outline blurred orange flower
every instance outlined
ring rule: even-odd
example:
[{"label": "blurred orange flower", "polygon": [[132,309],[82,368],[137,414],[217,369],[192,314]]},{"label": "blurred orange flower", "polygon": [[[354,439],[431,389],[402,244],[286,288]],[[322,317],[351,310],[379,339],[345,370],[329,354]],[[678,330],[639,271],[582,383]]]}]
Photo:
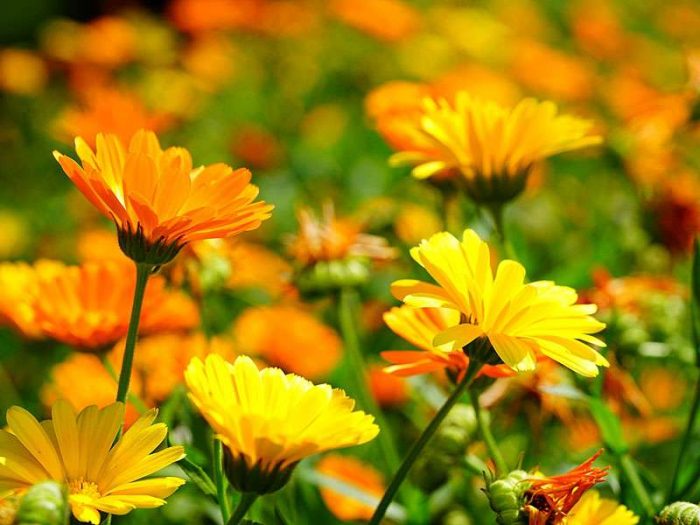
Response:
[{"label": "blurred orange flower", "polygon": [[316,317],[299,306],[285,305],[255,307],[245,310],[236,320],[232,328],[237,349],[240,353],[260,356],[269,364],[280,368],[286,372],[316,380],[326,377],[337,365],[342,355],[342,343],[335,331],[321,322]]},{"label": "blurred orange flower", "polygon": [[271,132],[252,124],[239,126],[232,141],[231,148],[232,153],[245,164],[254,168],[265,169],[270,169],[278,166],[282,159],[284,154],[282,145]]},{"label": "blurred orange flower", "polygon": [[191,241],[231,236],[258,228],[263,220],[269,218],[272,207],[262,201],[254,202],[259,189],[250,183],[251,173],[245,168],[234,170],[222,163],[193,169],[189,152],[181,147],[162,150],[155,133],[142,130],[134,135],[127,150],[117,136],[97,134],[95,154],[82,137],[76,139],[76,150],[82,162],[82,168],[72,159],[57,152],[53,154],[66,173],[90,202],[105,215],[115,221],[119,233],[120,247],[133,260],[150,264],[162,264],[172,259],[182,247]]},{"label": "blurred orange flower", "polygon": [[421,21],[421,14],[408,4],[400,0],[332,0],[329,7],[332,15],[348,25],[378,39],[390,42],[400,41],[414,34],[420,29]]},{"label": "blurred orange flower", "polygon": [[384,408],[389,407],[397,407],[406,403],[409,398],[409,386],[405,379],[396,375],[388,374],[381,365],[371,365],[368,370],[368,375],[367,379],[369,384],[370,392],[379,406]]},{"label": "blurred orange flower", "polygon": [[0,49],[0,90],[12,93],[26,95],[36,95],[43,89],[48,80],[48,69],[42,58],[32,51],[21,49],[8,48],[4,49]]},{"label": "blurred orange flower", "polygon": [[[368,498],[379,500],[383,494],[385,489],[384,481],[381,474],[370,465],[352,457],[335,454],[325,455],[318,463],[316,469],[319,473],[327,477],[332,478],[350,486],[367,495]],[[338,492],[329,487],[321,486],[320,493],[323,501],[336,518],[344,522],[349,522],[359,520],[368,521],[372,516],[375,504],[359,500]]]}]

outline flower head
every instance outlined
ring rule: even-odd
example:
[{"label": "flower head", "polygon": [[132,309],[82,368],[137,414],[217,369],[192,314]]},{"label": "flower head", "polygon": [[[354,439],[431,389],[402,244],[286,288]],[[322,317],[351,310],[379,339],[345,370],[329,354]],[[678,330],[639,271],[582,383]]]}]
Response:
[{"label": "flower head", "polygon": [[228,463],[227,474],[233,486],[239,491],[263,493],[277,491],[288,480],[295,465],[303,458],[323,451],[365,443],[374,438],[379,430],[372,417],[360,411],[353,411],[354,401],[346,396],[344,392],[326,385],[316,385],[301,377],[273,368],[258,369],[248,356],[240,356],[232,364],[217,355],[209,355],[204,362],[195,357],[184,374],[190,398],[227,448]]},{"label": "flower head", "polygon": [[489,248],[473,230],[466,230],[461,242],[449,233],[443,232],[436,234],[413,249],[410,254],[436,280],[437,285],[411,279],[397,281],[392,286],[392,291],[397,298],[414,308],[438,307],[453,310],[461,314],[460,322],[437,335],[432,343],[437,347],[450,342],[453,350],[459,349],[484,336],[503,362],[517,372],[521,372],[535,369],[538,356],[544,355],[585,376],[597,376],[599,366],[609,365],[604,357],[585,343],[604,347],[603,342],[591,335],[603,329],[605,325],[591,316],[596,310],[596,305],[576,304],[577,294],[573,289],[556,285],[548,280],[525,284],[525,267],[512,260],[501,261],[494,275],[491,265]]},{"label": "flower head", "polygon": [[639,517],[624,506],[613,500],[600,497],[599,492],[592,490],[585,493],[577,504],[573,508],[565,521],[566,525],[636,525],[639,521]]},{"label": "flower head", "polygon": [[0,456],[6,459],[0,466],[0,492],[22,493],[34,484],[46,480],[53,480],[63,483],[68,487],[69,501],[73,515],[80,522],[97,524],[101,522],[100,512],[123,515],[137,508],[155,508],[165,504],[165,499],[184,483],[183,479],[172,477],[142,479],[168,466],[184,457],[183,447],[176,446],[153,452],[163,442],[168,428],[163,424],[152,424],[157,414],[155,409],[146,413],[114,444],[115,439],[123,421],[124,405],[117,402],[103,409],[91,405],[77,414],[69,403],[60,400],[52,408],[52,420],[40,423],[27,411],[15,405],[6,412],[9,430],[0,430]]},{"label": "flower head", "polygon": [[193,169],[192,160],[188,151],[182,148],[162,149],[155,134],[141,129],[133,137],[127,149],[117,136],[109,134],[98,134],[94,153],[83,138],[76,138],[76,151],[83,166],[66,156],[54,151],[55,157],[65,172],[89,201],[106,216],[114,220],[118,230],[121,249],[133,260],[156,265],[170,261],[185,244],[197,240],[231,236],[258,228],[263,220],[269,218],[272,207],[262,201],[254,202],[259,189],[250,183],[251,173],[243,168],[235,170],[222,163]]},{"label": "flower head", "polygon": [[525,99],[513,108],[505,108],[495,102],[484,102],[474,98],[466,92],[458,92],[453,105],[443,99],[426,98],[419,129],[424,138],[424,144],[418,148],[397,153],[392,158],[392,163],[414,165],[413,176],[422,179],[449,171],[461,172],[468,192],[478,202],[505,202],[515,197],[523,190],[531,169],[536,162],[556,154],[599,143],[601,137],[588,135],[592,122],[566,115],[558,115],[556,106],[551,102],[539,102],[533,99]]}]

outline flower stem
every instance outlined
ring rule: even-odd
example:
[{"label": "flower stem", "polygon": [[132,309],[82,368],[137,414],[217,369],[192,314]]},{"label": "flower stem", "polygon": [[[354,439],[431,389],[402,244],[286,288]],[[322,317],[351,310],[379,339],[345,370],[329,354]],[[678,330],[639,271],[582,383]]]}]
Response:
[{"label": "flower stem", "polygon": [[131,314],[120,373],[116,401],[125,403],[129,386],[140,317],[142,305],[148,280],[152,270],[152,266],[144,263],[136,263],[136,280]]},{"label": "flower stem", "polygon": [[486,412],[480,406],[478,391],[470,388],[469,393],[470,401],[475,413],[478,427],[481,437],[486,445],[490,455],[494,462],[496,469],[496,474],[500,476],[506,474],[509,470],[491,431]]},{"label": "flower stem", "polygon": [[628,453],[623,453],[619,458],[620,467],[630,483],[634,493],[644,509],[645,514],[650,517],[655,515],[654,505],[640,478],[638,471],[631,457]]},{"label": "flower stem", "polygon": [[231,518],[227,521],[227,525],[238,525],[243,519],[250,508],[257,498],[258,494],[250,492],[245,492],[241,494],[241,498]]},{"label": "flower stem", "polygon": [[685,431],[682,439],[681,446],[672,477],[666,501],[668,503],[673,502],[676,496],[676,490],[679,480],[680,473],[685,455],[690,443],[700,409],[700,374],[696,381],[696,385],[694,397]]},{"label": "flower stem", "polygon": [[453,392],[436,414],[407,454],[394,476],[373,515],[369,525],[379,525],[395,495],[414,463],[437,430],[444,419],[469,385],[471,384],[481,367],[476,360],[472,360],[468,369],[461,381],[457,384]]},{"label": "flower stem", "polygon": [[386,464],[388,471],[393,471],[399,466],[399,456],[381,410],[370,393],[366,379],[367,367],[362,353],[360,349],[359,338],[356,328],[356,315],[358,302],[357,291],[351,288],[341,288],[338,304],[338,316],[346,354],[350,365],[350,372],[348,376],[352,379],[354,392],[358,399],[360,408],[372,414],[381,430],[377,440]]},{"label": "flower stem", "polygon": [[214,439],[214,453],[213,457],[214,467],[214,473],[217,495],[217,499],[222,513],[223,523],[227,523],[231,515],[231,511],[227,493],[226,479],[223,470],[223,443],[218,439]]},{"label": "flower stem", "polygon": [[490,212],[494,225],[496,233],[497,233],[502,250],[502,255],[507,258],[514,260],[518,260],[513,248],[507,237],[504,222],[504,204],[500,203],[493,203],[489,205],[486,205],[486,209]]}]

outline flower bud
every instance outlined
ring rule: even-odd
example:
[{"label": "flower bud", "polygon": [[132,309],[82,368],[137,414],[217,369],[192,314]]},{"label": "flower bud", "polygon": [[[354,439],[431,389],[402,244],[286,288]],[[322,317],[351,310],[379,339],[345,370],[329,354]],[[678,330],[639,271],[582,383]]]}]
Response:
[{"label": "flower bud", "polygon": [[687,502],[675,502],[665,507],[656,518],[657,525],[696,525],[700,523],[700,506]]},{"label": "flower bud", "polygon": [[525,491],[529,488],[530,484],[527,480],[530,475],[526,472],[521,470],[517,470],[510,473],[504,478],[493,481],[488,484],[486,491],[491,507],[497,515],[496,521],[500,525],[527,525],[528,521],[528,517],[523,511]]},{"label": "flower bud", "polygon": [[64,486],[54,481],[46,481],[33,485],[24,496],[21,501],[16,518],[17,525],[68,525],[69,513],[69,508],[66,490]]}]

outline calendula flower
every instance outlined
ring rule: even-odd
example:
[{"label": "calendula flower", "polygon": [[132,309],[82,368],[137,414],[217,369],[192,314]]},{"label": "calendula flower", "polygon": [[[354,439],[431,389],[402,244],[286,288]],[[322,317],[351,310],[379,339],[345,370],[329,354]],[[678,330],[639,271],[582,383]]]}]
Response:
[{"label": "calendula flower", "polygon": [[639,521],[639,517],[624,506],[613,500],[605,498],[601,498],[597,491],[592,490],[585,493],[577,504],[575,505],[564,523],[567,525],[636,525]]},{"label": "calendula flower", "polygon": [[234,170],[222,163],[193,169],[189,152],[182,148],[162,149],[155,134],[141,129],[133,137],[127,149],[117,136],[109,134],[97,134],[95,153],[81,137],[76,139],[76,151],[83,166],[66,156],[54,151],[55,157],[65,172],[89,201],[106,216],[113,219],[117,227],[122,251],[136,262],[160,265],[172,259],[182,247],[191,241],[231,236],[258,228],[263,220],[269,218],[272,207],[261,201],[254,202],[259,189],[250,183],[251,173],[245,168]]},{"label": "calendula flower", "polygon": [[368,370],[367,376],[368,386],[373,397],[380,407],[399,407],[405,404],[409,399],[409,385],[405,379],[396,375],[388,374],[381,365],[371,365]]},{"label": "calendula flower", "polygon": [[390,42],[394,42],[402,40],[417,32],[420,26],[421,19],[420,14],[409,5],[400,0],[334,0],[329,4],[332,15],[347,24],[365,33],[378,39]]},{"label": "calendula flower", "polygon": [[[14,305],[22,318],[14,320],[26,337],[43,337],[56,340],[84,351],[103,351],[127,335],[135,278],[134,267],[115,261],[85,262],[82,266],[65,266],[58,263],[47,263],[37,264],[27,280],[19,303]],[[167,290],[164,280],[157,275],[149,280],[139,329],[142,334],[188,329],[198,324],[199,318],[196,306],[184,293]]]},{"label": "calendula flower", "polygon": [[325,477],[331,478],[350,486],[366,496],[366,502],[338,492],[329,487],[321,485],[320,494],[325,504],[334,516],[343,522],[350,522],[358,520],[369,521],[376,505],[371,500],[379,500],[385,491],[385,485],[381,474],[370,465],[350,456],[344,456],[337,454],[329,454],[321,459],[316,466],[316,470]]},{"label": "calendula flower", "polygon": [[[459,325],[460,315],[458,311],[446,308],[415,308],[405,305],[400,307],[395,307],[384,314],[384,321],[391,330],[420,349],[412,351],[385,351],[380,355],[393,365],[385,367],[385,372],[399,376],[411,376],[445,369],[454,377],[460,379],[469,367],[469,357],[460,349],[452,350],[452,344],[434,345],[434,338],[449,328]],[[512,374],[509,368],[502,365],[498,366],[484,365],[480,373],[492,377],[504,377]]]},{"label": "calendula flower", "polygon": [[525,492],[525,509],[529,516],[529,525],[555,525],[569,522],[565,521],[568,515],[580,500],[586,491],[596,484],[602,482],[606,477],[609,467],[599,468],[593,466],[594,461],[601,455],[602,449],[583,463],[566,473],[561,475],[549,477],[534,477],[527,479],[530,485]]},{"label": "calendula flower", "polygon": [[472,230],[465,230],[462,242],[447,232],[437,233],[411,250],[411,256],[436,280],[437,285],[411,279],[397,281],[392,286],[393,295],[413,308],[447,308],[460,313],[462,317],[459,322],[436,336],[432,342],[436,347],[450,342],[455,351],[480,338],[487,338],[491,346],[503,362],[518,373],[535,369],[538,356],[544,355],[585,376],[598,375],[598,366],[609,365],[604,357],[585,343],[604,347],[603,342],[591,335],[603,329],[605,325],[591,316],[597,309],[595,305],[576,304],[577,294],[573,289],[556,285],[549,281],[525,283],[525,268],[511,259],[500,262],[494,276],[488,245]]},{"label": "calendula flower", "polygon": [[366,443],[375,437],[379,431],[371,416],[359,411],[353,411],[354,401],[346,396],[344,392],[326,385],[316,385],[301,377],[273,368],[258,369],[248,356],[239,356],[232,365],[217,355],[209,355],[204,362],[195,357],[184,374],[190,398],[226,447],[227,474],[230,482],[239,491],[261,494],[278,490],[287,482],[295,465],[305,457],[328,450]]},{"label": "calendula flower", "polygon": [[[334,330],[320,321],[311,313],[298,306],[288,305],[249,307],[234,321],[233,332],[237,348],[243,353],[261,357],[271,366],[315,380],[326,377],[338,364],[342,356],[342,341]],[[276,326],[274,331],[270,330],[270,326]]]},{"label": "calendula flower", "polygon": [[69,402],[59,401],[52,408],[52,420],[40,423],[25,409],[15,406],[7,411],[8,430],[0,430],[0,457],[4,457],[4,463],[0,463],[0,492],[8,490],[19,495],[38,482],[49,480],[61,482],[68,487],[69,501],[74,518],[82,523],[101,524],[101,513],[124,515],[137,508],[155,508],[166,504],[165,499],[184,483],[183,479],[175,477],[144,478],[184,458],[184,450],[180,445],[153,452],[166,437],[167,428],[163,423],[153,424],[157,414],[154,409],[143,416],[118,440],[114,442],[123,420],[124,406],[120,403],[114,403],[103,409],[91,406],[77,414]]},{"label": "calendula flower", "polygon": [[424,145],[418,149],[405,150],[392,156],[391,162],[396,165],[408,164],[414,166],[412,174],[422,180],[447,171],[457,171],[463,176],[468,194],[478,202],[490,203],[510,201],[523,190],[531,169],[540,160],[562,152],[578,149],[601,142],[600,136],[588,135],[593,123],[572,116],[558,115],[555,103],[525,99],[512,108],[506,108],[495,102],[478,100],[464,91],[456,94],[453,105],[444,99],[425,99],[422,117],[418,128],[424,136]]}]

